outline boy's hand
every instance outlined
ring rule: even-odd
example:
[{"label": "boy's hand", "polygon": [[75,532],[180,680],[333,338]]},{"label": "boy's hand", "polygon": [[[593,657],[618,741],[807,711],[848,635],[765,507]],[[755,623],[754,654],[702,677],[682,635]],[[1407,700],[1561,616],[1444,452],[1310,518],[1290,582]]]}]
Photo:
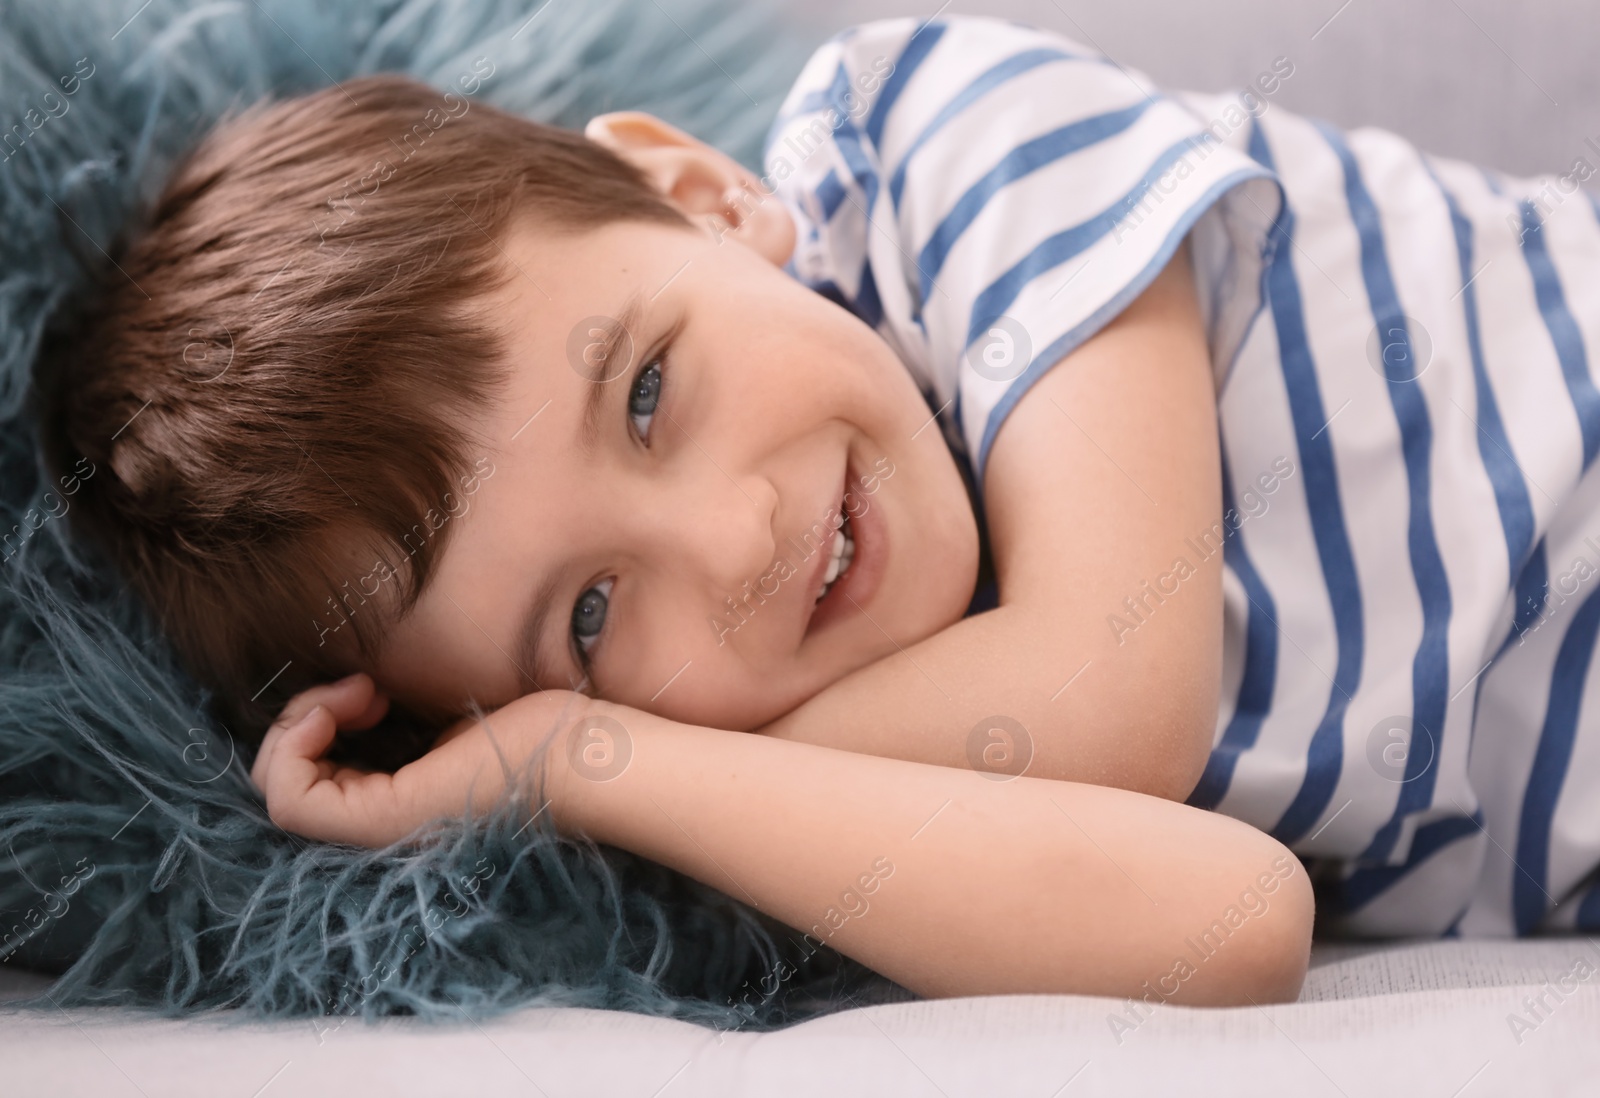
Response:
[{"label": "boy's hand", "polygon": [[397,822],[394,775],[337,765],[322,759],[338,732],[371,729],[387,712],[389,700],[368,675],[359,672],[337,682],[313,687],[293,697],[267,732],[251,770],[251,779],[266,799],[269,817],[282,828],[313,838],[372,846],[377,835],[390,833]]},{"label": "boy's hand", "polygon": [[[560,732],[588,714],[588,697],[568,691],[545,691],[521,697],[488,715],[484,723],[465,717],[445,729],[428,753],[392,774],[338,765],[322,759],[338,732],[369,729],[386,714],[390,700],[365,673],[358,673],[336,683],[315,687],[293,697],[266,735],[250,775],[266,798],[269,817],[283,829],[317,840],[380,847],[403,838],[425,823],[461,813],[468,788],[473,789],[475,810],[487,810],[503,791],[504,777],[488,725],[513,771],[551,731]],[[548,754],[545,770],[564,765],[564,744],[557,743]]]}]

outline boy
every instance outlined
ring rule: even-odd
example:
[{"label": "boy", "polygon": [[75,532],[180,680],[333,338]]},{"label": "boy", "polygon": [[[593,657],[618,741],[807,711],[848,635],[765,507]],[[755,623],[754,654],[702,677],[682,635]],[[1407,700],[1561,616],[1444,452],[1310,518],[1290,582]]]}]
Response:
[{"label": "boy", "polygon": [[[1592,228],[1482,189],[1463,200],[1464,166],[1421,160],[1387,134],[1353,140],[1219,97],[1163,97],[1062,39],[1006,23],[955,19],[857,27],[818,52],[778,117],[763,179],[648,115],[604,115],[582,141],[479,111],[440,121],[414,159],[374,164],[371,152],[429,104],[399,81],[354,82],[355,110],[328,94],[258,113],[212,139],[172,185],[127,273],[157,301],[97,330],[108,361],[169,364],[165,390],[97,365],[70,392],[72,446],[115,471],[99,529],[206,678],[236,698],[360,670],[296,695],[264,741],[253,771],[277,823],[318,838],[381,844],[499,791],[493,752],[542,767],[551,822],[663,861],[804,927],[827,911],[837,947],[925,995],[1051,989],[1130,995],[1151,982],[1189,1003],[1292,997],[1303,975],[1310,904],[1303,873],[1273,838],[1174,801],[1219,807],[1329,860],[1338,913],[1353,930],[1444,933],[1475,903],[1483,930],[1532,928],[1555,904],[1504,903],[1482,841],[1531,803],[1543,877],[1566,898],[1595,864],[1583,840],[1559,838],[1549,762],[1507,767],[1505,752],[1544,756],[1575,737],[1540,737],[1499,668],[1542,659],[1552,696],[1582,685],[1584,611],[1494,665],[1544,538],[1569,535],[1526,484],[1570,495],[1590,458],[1587,373],[1568,366],[1600,314],[1591,297],[1550,301],[1549,254],[1577,264]],[[442,725],[473,706],[499,707],[492,722],[459,718],[429,754],[390,776],[337,767],[322,758],[337,731],[375,726],[393,699]],[[1508,209],[1532,222],[1493,255],[1527,263],[1539,307],[1479,317],[1472,243]],[[1483,350],[1547,338],[1563,406],[1530,380],[1511,393]],[[887,864],[870,918],[838,919],[835,899]],[[1499,706],[1482,781],[1461,726]],[[1340,510],[1339,470],[1363,474],[1371,503],[1359,516]],[[992,557],[996,606],[972,601],[983,533]],[[1575,431],[1533,426],[1536,408],[1577,410]],[[327,201],[341,217],[311,233],[290,223]],[[174,356],[173,333],[188,329],[206,353]],[[1197,932],[1216,947],[1174,964]]]}]

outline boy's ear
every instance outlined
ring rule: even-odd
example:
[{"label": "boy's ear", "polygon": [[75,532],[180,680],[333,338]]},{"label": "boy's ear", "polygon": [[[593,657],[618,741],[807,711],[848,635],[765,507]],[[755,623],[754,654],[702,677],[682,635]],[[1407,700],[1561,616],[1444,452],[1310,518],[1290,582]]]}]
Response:
[{"label": "boy's ear", "polygon": [[698,224],[704,225],[720,243],[725,237],[741,242],[776,265],[784,265],[794,252],[795,222],[781,202],[763,187],[757,177],[729,156],[649,113],[623,110],[595,116],[585,128],[585,136],[615,152],[644,172],[664,197]]}]

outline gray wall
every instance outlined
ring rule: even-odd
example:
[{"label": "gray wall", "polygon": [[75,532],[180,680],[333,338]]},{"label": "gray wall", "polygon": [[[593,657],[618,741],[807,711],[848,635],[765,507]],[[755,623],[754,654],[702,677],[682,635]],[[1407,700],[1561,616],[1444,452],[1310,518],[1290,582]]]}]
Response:
[{"label": "gray wall", "polygon": [[[1600,146],[1600,0],[1353,0],[1341,11],[1340,0],[952,0],[944,12],[996,15],[1055,29],[1147,74],[1164,87],[1216,92],[1243,86],[1281,54],[1292,58],[1296,71],[1272,100],[1294,111],[1321,117],[1344,127],[1374,124],[1396,131],[1431,152],[1464,158],[1514,174],[1567,170],[1581,154],[1600,172],[1600,154],[1584,143],[1589,136]],[[932,16],[939,0],[799,0],[793,17],[831,32],[848,24],[888,16]]]}]

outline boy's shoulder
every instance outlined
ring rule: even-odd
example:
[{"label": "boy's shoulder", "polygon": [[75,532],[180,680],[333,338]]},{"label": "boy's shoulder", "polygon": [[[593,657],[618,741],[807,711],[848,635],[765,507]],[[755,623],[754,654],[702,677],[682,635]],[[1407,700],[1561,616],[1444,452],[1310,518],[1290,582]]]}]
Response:
[{"label": "boy's shoulder", "polygon": [[825,41],[818,49],[818,53],[839,53],[889,49],[899,52],[915,43],[926,53],[941,39],[977,47],[988,45],[1001,47],[1034,41],[1041,38],[1070,43],[1082,52],[1092,52],[1056,31],[1025,22],[989,16],[951,13],[929,18],[914,16],[898,16],[866,21],[843,28]]},{"label": "boy's shoulder", "polygon": [[879,182],[886,158],[898,160],[924,142],[912,135],[931,132],[956,113],[981,114],[1023,108],[1016,99],[1028,93],[1014,79],[1052,61],[1110,62],[1100,54],[1058,33],[1024,23],[984,16],[950,15],[935,18],[895,17],[869,21],[844,28],[819,46],[806,63],[772,121],[763,150],[764,190],[781,192],[801,214],[825,223],[850,195],[845,185],[852,181],[867,205]]},{"label": "boy's shoulder", "polygon": [[1145,288],[1207,214],[1197,250],[1214,359],[1230,363],[1260,295],[1255,283],[1281,196],[1271,170],[1248,155],[1237,132],[1223,141],[1189,103],[1099,53],[1055,32],[985,16],[883,19],[847,28],[818,50],[790,93],[768,137],[763,188],[790,208],[798,231],[788,273],[855,314],[885,338],[958,431],[979,475],[997,427],[1034,379],[1110,321]]},{"label": "boy's shoulder", "polygon": [[933,19],[908,16],[872,20],[844,28],[820,45],[807,62],[779,111],[779,122],[801,112],[835,107],[848,110],[853,104],[845,99],[864,98],[870,104],[889,84],[903,85],[911,73],[925,64],[941,67],[959,63],[964,69],[980,58],[1000,59],[1030,49],[1053,49],[1081,56],[1097,56],[1096,52],[1058,33],[1026,23],[979,15],[942,15]]}]

